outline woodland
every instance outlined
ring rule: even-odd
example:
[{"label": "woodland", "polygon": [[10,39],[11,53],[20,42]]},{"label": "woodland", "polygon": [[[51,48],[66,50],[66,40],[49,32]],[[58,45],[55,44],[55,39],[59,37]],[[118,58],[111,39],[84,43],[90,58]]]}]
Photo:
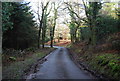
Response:
[{"label": "woodland", "polygon": [[[9,65],[10,68],[16,67],[17,69],[17,65],[14,65],[15,62],[25,61],[25,64],[27,62],[30,66],[39,57],[37,56],[42,57],[44,56],[51,51],[54,50],[54,45],[57,45],[55,40],[59,40],[56,42],[60,43],[61,40],[67,40],[64,37],[66,33],[62,33],[62,35],[56,35],[55,31],[59,34],[61,34],[56,31],[58,24],[58,19],[63,17],[65,18],[62,24],[65,24],[68,28],[64,30],[62,27],[61,29],[66,32],[69,28],[69,35],[71,36],[66,38],[71,41],[66,43],[66,47],[72,52],[73,57],[79,62],[83,61],[89,65],[94,67],[85,66],[93,70],[97,73],[104,75],[104,76],[109,78],[109,77],[113,76],[113,79],[117,79],[118,81],[120,74],[120,7],[119,9],[120,3],[108,2],[101,1],[99,2],[88,2],[85,0],[81,0],[82,3],[74,2],[51,2],[49,1],[45,3],[43,2],[39,2],[36,4],[37,8],[36,11],[33,11],[30,5],[29,6],[30,2],[2,2],[2,61],[5,72],[3,73],[4,78],[20,78],[22,75],[22,73],[18,73],[16,76],[17,72],[10,75],[10,70],[12,73],[12,70],[6,69]],[[35,57],[34,61],[26,61],[27,57],[32,58],[32,55],[36,55],[33,57]],[[69,18],[65,17],[65,15],[60,16],[62,13],[68,15]],[[48,44],[51,48],[44,47]],[[35,16],[36,13],[37,19]],[[107,70],[107,72],[104,71]],[[8,72],[8,74],[5,73]],[[12,66],[10,65],[13,64]]]}]

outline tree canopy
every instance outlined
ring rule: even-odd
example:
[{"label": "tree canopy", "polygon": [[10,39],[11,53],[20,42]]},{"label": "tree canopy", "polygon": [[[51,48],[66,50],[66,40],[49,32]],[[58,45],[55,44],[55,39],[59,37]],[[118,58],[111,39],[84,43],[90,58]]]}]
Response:
[{"label": "tree canopy", "polygon": [[2,21],[3,25],[2,23],[3,35],[3,48],[5,47],[9,48],[8,47],[10,48],[21,49],[29,47],[31,44],[32,46],[32,43],[36,41],[36,37],[37,37],[36,31],[37,31],[35,27],[35,21],[33,19],[34,17],[31,11],[30,10],[30,6],[27,5],[30,3],[21,3],[23,2],[17,3],[13,2],[9,3],[5,2],[1,5],[3,6],[2,9],[3,7],[2,14],[3,14],[2,19]]}]

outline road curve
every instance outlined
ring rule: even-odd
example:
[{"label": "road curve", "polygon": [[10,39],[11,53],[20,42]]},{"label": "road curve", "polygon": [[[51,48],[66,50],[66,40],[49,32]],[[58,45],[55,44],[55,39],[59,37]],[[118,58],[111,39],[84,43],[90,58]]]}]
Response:
[{"label": "road curve", "polygon": [[39,67],[38,65],[38,69],[39,69],[37,73],[34,74],[34,79],[93,79],[89,74],[82,70],[78,68],[76,64],[70,59],[69,54],[67,49],[63,47],[59,48],[52,52],[46,57],[44,58],[47,59],[42,65],[41,63]]}]

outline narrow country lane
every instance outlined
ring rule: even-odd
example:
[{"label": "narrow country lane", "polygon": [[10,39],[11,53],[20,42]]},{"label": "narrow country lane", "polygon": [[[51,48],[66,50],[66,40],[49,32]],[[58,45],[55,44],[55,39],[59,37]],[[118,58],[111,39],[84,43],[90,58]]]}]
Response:
[{"label": "narrow country lane", "polygon": [[[34,74],[34,79],[93,79],[90,75],[82,70],[80,70],[74,62],[70,59],[69,54],[67,49],[63,47],[61,47],[52,52],[46,57],[44,58],[47,59],[44,63],[39,66],[38,67],[39,71],[38,72]],[[30,80],[30,76],[28,76],[29,78]]]}]

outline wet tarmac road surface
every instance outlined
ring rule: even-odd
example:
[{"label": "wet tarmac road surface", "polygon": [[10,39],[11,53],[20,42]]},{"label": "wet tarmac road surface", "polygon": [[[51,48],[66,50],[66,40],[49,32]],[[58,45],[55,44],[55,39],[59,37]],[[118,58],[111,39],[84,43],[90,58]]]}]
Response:
[{"label": "wet tarmac road surface", "polygon": [[47,59],[44,63],[39,65],[38,68],[39,69],[34,75],[34,79],[93,79],[93,77],[89,76],[91,75],[86,72],[82,70],[72,61],[70,57],[67,49],[63,47],[61,47],[52,52],[47,56],[44,58]]}]

